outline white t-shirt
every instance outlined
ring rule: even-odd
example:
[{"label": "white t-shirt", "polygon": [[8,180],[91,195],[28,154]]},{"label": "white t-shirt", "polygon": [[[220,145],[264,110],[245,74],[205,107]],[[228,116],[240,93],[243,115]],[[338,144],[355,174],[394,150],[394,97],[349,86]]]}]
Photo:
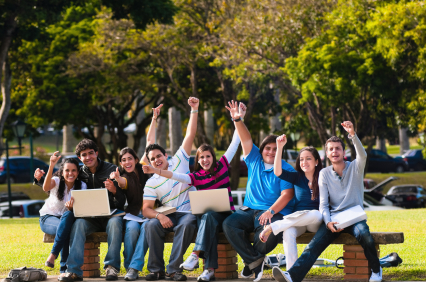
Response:
[{"label": "white t-shirt", "polygon": [[[157,199],[166,207],[176,207],[177,212],[190,212],[191,209],[188,192],[191,191],[196,191],[195,187],[188,184],[182,183],[175,180],[166,178],[156,174],[154,174],[145,184],[143,200],[154,201]],[[189,157],[181,146],[176,153],[168,162],[168,170],[174,172],[187,174],[190,172],[189,167]]]},{"label": "white t-shirt", "polygon": [[[65,203],[71,199],[71,192],[74,188],[74,185],[68,192],[68,188],[64,190],[64,196],[62,201],[58,200],[57,193],[59,188],[60,178],[56,176],[51,177],[56,182],[55,187],[50,190],[50,194],[48,199],[45,200],[45,203],[39,212],[41,217],[47,214],[55,216],[62,216],[63,213],[67,210],[65,206]],[[86,183],[82,182],[81,189],[86,191],[87,187]]]}]

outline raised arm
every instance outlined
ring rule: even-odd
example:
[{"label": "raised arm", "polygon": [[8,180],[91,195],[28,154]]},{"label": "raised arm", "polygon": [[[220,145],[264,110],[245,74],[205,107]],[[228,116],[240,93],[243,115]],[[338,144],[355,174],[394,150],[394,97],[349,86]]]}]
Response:
[{"label": "raised arm", "polygon": [[226,107],[230,112],[231,117],[233,118],[235,127],[241,141],[242,148],[243,150],[243,154],[246,156],[250,153],[253,146],[253,142],[250,134],[247,128],[243,122],[240,118],[241,117],[239,111],[238,106],[238,102],[236,101],[230,101],[232,102],[228,102],[229,108],[227,105]]},{"label": "raised arm", "polygon": [[282,156],[283,149],[287,141],[287,139],[285,134],[284,134],[276,138],[277,150],[274,161],[274,174],[281,179],[294,184],[295,181],[297,180],[298,174],[295,170],[291,170],[282,169],[282,161],[283,163]]},{"label": "raised arm", "polygon": [[43,189],[46,193],[47,192],[54,188],[56,184],[56,182],[52,179],[53,171],[54,167],[61,157],[59,154],[59,151],[57,151],[53,153],[53,154],[50,158],[50,165],[46,176],[43,185]]},{"label": "raised arm", "polygon": [[123,189],[126,189],[127,187],[127,182],[126,178],[120,176],[120,173],[118,167],[115,169],[117,170],[110,173],[110,179],[115,179],[118,184],[119,187]]},{"label": "raised arm", "polygon": [[167,170],[163,170],[147,165],[143,165],[143,167],[142,168],[145,174],[154,174],[154,173],[164,177],[178,181],[182,183],[189,184],[191,184],[191,179],[189,175],[187,174],[178,173]]},{"label": "raised arm", "polygon": [[[156,133],[157,119],[160,114],[160,110],[163,106],[163,104],[161,104],[157,107],[152,109],[153,111],[153,115],[151,123],[148,131],[147,138],[146,147],[156,142],[155,137],[156,139]],[[147,158],[145,152],[141,159],[141,162],[147,164],[149,164],[148,158]]]},{"label": "raised arm", "polygon": [[[240,139],[236,130],[235,129],[231,143],[228,148],[224,155],[229,163],[231,162],[235,154],[238,149],[240,143]],[[240,101],[239,108],[239,112],[242,119],[243,119],[246,113],[247,107],[241,102]]]},{"label": "raised arm", "polygon": [[356,162],[357,168],[359,172],[362,171],[362,173],[365,167],[367,156],[367,154],[361,142],[357,136],[353,126],[352,122],[348,121],[345,121],[341,124],[343,127],[349,134],[348,138],[351,139],[355,147],[356,153],[356,158],[354,161]]},{"label": "raised arm", "polygon": [[184,149],[188,156],[191,154],[192,144],[193,144],[197,129],[198,115],[199,99],[193,97],[188,98],[188,103],[191,108],[191,112],[189,121],[185,137],[182,144],[183,149]]}]

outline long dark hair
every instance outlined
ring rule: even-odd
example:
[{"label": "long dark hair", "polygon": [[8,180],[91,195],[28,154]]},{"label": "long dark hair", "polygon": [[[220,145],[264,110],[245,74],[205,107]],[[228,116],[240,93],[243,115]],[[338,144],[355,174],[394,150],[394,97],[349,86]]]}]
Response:
[{"label": "long dark hair", "polygon": [[314,200],[318,198],[319,196],[319,183],[318,185],[319,174],[322,168],[322,162],[320,156],[318,152],[314,147],[310,146],[301,149],[298,156],[296,160],[296,170],[299,172],[303,172],[300,165],[300,157],[301,153],[305,151],[309,151],[318,162],[317,166],[315,166],[315,169],[312,182],[312,192],[311,199]]},{"label": "long dark hair", "polygon": [[[136,153],[133,149],[129,147],[124,147],[120,152],[119,157],[119,161],[121,164],[121,160],[123,156],[127,153],[131,154],[134,158],[136,163],[135,166],[136,175],[138,175],[139,181],[142,186],[145,186],[146,180],[142,177],[144,173],[142,169],[142,164],[140,164],[139,159],[139,158]],[[119,170],[120,171],[120,175],[122,175],[127,172],[124,168],[121,167]]]},{"label": "long dark hair", "polygon": [[215,168],[217,167],[217,163],[216,156],[214,150],[212,146],[208,144],[202,144],[197,150],[194,162],[194,171],[198,171],[203,168],[201,166],[198,162],[201,153],[208,151],[211,153],[213,160],[212,164],[209,170],[209,172],[213,177],[218,172],[216,171],[215,173]]},{"label": "long dark hair", "polygon": [[[75,165],[77,169],[77,170],[79,174],[79,162],[74,158],[66,158],[61,164],[59,170],[54,173],[53,176],[56,176],[60,178],[59,188],[58,189],[57,194],[57,198],[61,201],[63,200],[66,187],[65,180],[63,174],[63,172],[65,164],[70,163]],[[78,174],[77,177],[74,183],[74,190],[81,190],[81,181],[78,177]],[[50,194],[50,191],[47,193]]]}]

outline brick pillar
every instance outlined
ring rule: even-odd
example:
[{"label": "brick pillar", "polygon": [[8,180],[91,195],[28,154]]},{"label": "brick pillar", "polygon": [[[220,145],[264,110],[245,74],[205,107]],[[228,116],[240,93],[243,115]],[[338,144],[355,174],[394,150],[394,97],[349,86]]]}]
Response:
[{"label": "brick pillar", "polygon": [[83,273],[83,277],[86,278],[91,278],[100,277],[100,265],[99,260],[100,260],[99,256],[100,252],[99,246],[100,248],[100,243],[95,243],[91,242],[89,243],[85,243],[84,250],[84,263],[82,267]]},{"label": "brick pillar", "polygon": [[237,253],[230,244],[218,244],[218,269],[215,270],[215,277],[221,279],[238,279],[238,264]]},{"label": "brick pillar", "polygon": [[[344,274],[345,272],[344,279],[347,280],[364,280],[368,281],[371,275],[371,267],[368,262],[365,256],[363,247],[359,245],[344,245],[343,247],[344,251],[343,255],[344,259]],[[379,245],[376,245],[376,249],[379,257],[380,255]]]}]

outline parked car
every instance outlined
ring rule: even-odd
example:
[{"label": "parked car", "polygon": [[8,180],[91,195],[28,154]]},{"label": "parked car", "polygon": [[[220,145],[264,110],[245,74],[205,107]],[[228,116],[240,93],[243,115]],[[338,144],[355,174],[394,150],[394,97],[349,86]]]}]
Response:
[{"label": "parked car", "polygon": [[[29,200],[30,198],[28,195],[22,192],[13,192],[12,191],[11,196],[12,201],[19,200]],[[2,192],[4,193],[0,193],[0,203],[4,202],[8,202],[9,198],[9,196],[7,192]]]},{"label": "parked car", "polygon": [[386,205],[393,206],[394,202],[391,200],[387,199],[386,195],[383,194],[383,190],[386,185],[391,182],[400,178],[392,176],[377,184],[372,180],[370,179],[364,179],[364,195],[367,195],[373,198],[380,203]]},{"label": "parked car", "polygon": [[422,150],[410,150],[400,157],[408,163],[409,169],[410,170],[418,171],[422,171],[426,170],[426,160],[425,160],[423,155]]},{"label": "parked car", "polygon": [[[368,160],[368,172],[394,172],[401,173],[409,170],[408,163],[401,158],[394,158],[390,156],[384,152],[373,148],[370,152]],[[351,161],[350,153],[346,153],[345,158],[346,160]]]},{"label": "parked car", "polygon": [[[33,177],[34,171],[30,172],[30,162],[31,158],[27,156],[14,156],[9,158],[10,167],[9,165],[10,177],[10,183],[27,183],[32,181]],[[0,158],[0,183],[6,183],[6,158]],[[49,165],[37,158],[33,158],[33,169],[40,168],[47,172]]]},{"label": "parked car", "polygon": [[[78,155],[68,155],[64,156],[61,156],[61,157],[55,166],[55,171],[59,169],[61,164],[64,160],[64,159],[73,158],[77,160],[79,164],[79,166],[83,166],[84,165],[82,161],[76,156]],[[45,172],[47,172],[46,170]]]},{"label": "parked car", "polygon": [[423,186],[419,185],[411,184],[406,185],[400,185],[391,187],[387,193],[385,198],[392,200],[396,206],[399,206],[407,208],[422,208],[426,207],[426,191]]},{"label": "parked car", "polygon": [[[19,200],[17,201],[12,201],[12,216],[15,217],[39,217],[39,210],[41,209],[45,202],[44,200]],[[0,218],[8,218],[10,217],[9,212],[9,204],[8,202],[4,202],[0,204]]]}]

